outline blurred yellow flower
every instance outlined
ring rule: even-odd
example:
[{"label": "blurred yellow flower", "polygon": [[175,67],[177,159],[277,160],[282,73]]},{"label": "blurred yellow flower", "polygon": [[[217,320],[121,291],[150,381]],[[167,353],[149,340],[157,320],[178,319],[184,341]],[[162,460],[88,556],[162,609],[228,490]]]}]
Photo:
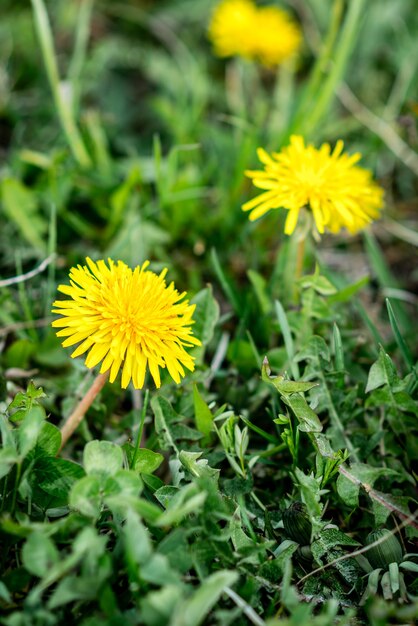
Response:
[{"label": "blurred yellow flower", "polygon": [[256,60],[267,66],[273,66],[281,63],[295,54],[301,44],[301,34],[298,26],[287,12],[276,7],[270,6],[258,8],[251,0],[224,0],[214,10],[209,27],[209,36],[214,46],[215,52],[218,56],[224,57],[237,55],[249,59]]},{"label": "blurred yellow flower", "polygon": [[280,153],[269,154],[262,148],[258,148],[258,157],[264,165],[264,170],[246,171],[246,175],[251,178],[255,186],[266,191],[241,206],[244,211],[251,211],[249,220],[256,220],[271,209],[283,208],[289,210],[285,223],[285,233],[289,235],[293,233],[297,224],[300,210],[306,208],[311,211],[317,231],[322,234],[326,229],[335,234],[345,227],[352,235],[362,229],[378,217],[383,203],[383,189],[372,180],[371,172],[356,165],[362,156],[358,153],[351,155],[343,154],[343,143],[340,139],[332,152],[329,144],[325,143],[318,150],[310,144],[306,146],[302,136],[291,136],[290,145],[283,148]]},{"label": "blurred yellow flower", "polygon": [[159,368],[166,368],[177,384],[185,374],[183,367],[194,371],[194,359],[183,348],[201,344],[193,335],[190,327],[195,306],[189,304],[188,300],[181,302],[186,294],[177,292],[172,282],[168,287],[165,281],[166,269],[158,275],[147,269],[149,261],[133,270],[121,261],[115,262],[109,259],[108,265],[102,260],[95,262],[86,258],[88,267],[79,265],[69,270],[70,285],[60,285],[57,289],[72,299],[53,302],[53,312],[63,316],[52,323],[54,327],[61,328],[56,335],[60,337],[67,337],[63,343],[64,348],[81,343],[72,354],[73,358],[89,351],[85,363],[90,369],[102,361],[100,373],[110,371],[109,382],[113,382],[122,367],[121,387],[126,388],[131,380],[135,388],[139,389],[143,387],[147,366],[158,388],[161,384]]}]

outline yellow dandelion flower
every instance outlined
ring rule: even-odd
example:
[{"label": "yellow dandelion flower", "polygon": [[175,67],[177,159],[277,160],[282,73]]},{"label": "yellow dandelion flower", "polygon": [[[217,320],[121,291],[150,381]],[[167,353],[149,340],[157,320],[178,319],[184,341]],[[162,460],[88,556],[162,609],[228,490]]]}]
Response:
[{"label": "yellow dandelion flower", "polygon": [[259,8],[257,12],[256,24],[257,36],[255,43],[255,56],[263,65],[271,67],[282,63],[295,55],[301,44],[301,32],[299,27],[287,12],[276,7],[270,6]]},{"label": "yellow dandelion flower", "polygon": [[70,285],[60,285],[57,289],[72,299],[53,302],[53,312],[63,316],[52,323],[54,327],[63,329],[57,332],[57,336],[67,338],[62,342],[64,347],[80,344],[72,354],[73,358],[88,352],[85,364],[91,369],[101,361],[100,374],[110,370],[109,382],[113,382],[122,367],[121,388],[126,388],[131,380],[136,389],[143,388],[147,365],[157,387],[161,385],[160,368],[166,368],[177,384],[185,374],[184,368],[194,371],[194,359],[184,349],[201,343],[193,335],[190,327],[195,306],[183,299],[186,294],[177,292],[173,283],[167,286],[165,280],[166,268],[158,275],[147,269],[149,261],[133,270],[121,261],[115,262],[109,259],[108,265],[102,260],[95,262],[86,258],[88,267],[79,265],[69,270]]},{"label": "yellow dandelion flower", "polygon": [[209,37],[214,45],[215,53],[219,56],[224,57],[237,55],[249,59],[256,60],[267,66],[273,66],[281,63],[295,54],[301,44],[301,36],[300,29],[287,12],[276,7],[270,6],[259,8],[250,0],[224,0],[214,10],[209,27]]},{"label": "yellow dandelion flower", "polygon": [[317,231],[322,234],[326,229],[333,233],[338,233],[343,227],[353,234],[365,227],[378,217],[383,203],[383,189],[372,180],[371,172],[356,165],[362,156],[358,153],[351,155],[343,154],[343,143],[340,139],[332,152],[329,144],[325,143],[318,150],[310,144],[306,146],[302,136],[291,136],[290,145],[283,148],[280,153],[269,154],[262,148],[257,149],[259,158],[264,165],[264,170],[246,171],[246,175],[251,178],[256,187],[267,190],[241,206],[244,211],[251,211],[249,220],[255,220],[272,209],[283,208],[288,210],[285,225],[285,232],[288,236],[294,232],[301,209],[306,208],[311,211]]},{"label": "yellow dandelion flower", "polygon": [[251,58],[254,54],[254,25],[256,17],[257,9],[251,0],[224,0],[214,10],[209,27],[209,36],[214,46],[215,52],[218,56],[225,57],[237,55],[246,58]]}]

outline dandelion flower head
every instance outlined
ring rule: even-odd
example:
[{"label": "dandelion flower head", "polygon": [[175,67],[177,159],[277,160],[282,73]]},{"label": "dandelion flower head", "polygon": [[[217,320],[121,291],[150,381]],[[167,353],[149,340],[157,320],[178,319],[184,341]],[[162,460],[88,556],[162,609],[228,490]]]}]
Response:
[{"label": "dandelion flower head", "polygon": [[244,58],[256,60],[267,66],[274,66],[293,56],[300,46],[301,40],[301,34],[298,26],[287,12],[274,6],[258,7],[250,0],[223,0],[214,10],[209,27],[209,36],[214,46],[215,52],[218,56],[225,57],[237,55]]},{"label": "dandelion flower head", "polygon": [[78,265],[70,270],[70,285],[60,285],[58,289],[71,299],[55,301],[53,312],[63,316],[51,324],[59,329],[57,336],[66,338],[62,345],[66,347],[79,344],[72,354],[73,358],[88,352],[85,363],[90,369],[101,362],[101,373],[110,371],[109,382],[114,382],[118,373],[122,369],[121,386],[125,389],[131,380],[136,389],[143,388],[147,366],[157,387],[161,385],[160,368],[166,369],[177,384],[185,374],[184,368],[194,371],[194,361],[184,348],[200,345],[200,341],[192,335],[191,326],[195,306],[184,300],[186,293],[179,293],[172,282],[168,287],[165,282],[166,268],[158,275],[147,269],[149,261],[133,270],[121,261],[108,260],[108,265],[102,260],[95,262],[87,258],[87,266]]},{"label": "dandelion flower head", "polygon": [[378,218],[383,202],[383,189],[373,181],[370,171],[356,165],[362,156],[358,153],[351,155],[343,153],[343,142],[338,140],[333,151],[327,142],[317,149],[311,144],[306,146],[302,136],[292,136],[289,144],[278,153],[269,154],[262,148],[258,148],[258,157],[264,166],[264,170],[246,171],[246,175],[251,178],[255,186],[266,191],[242,205],[242,209],[250,212],[250,220],[256,220],[271,209],[283,208],[288,210],[285,225],[285,233],[290,236],[295,230],[301,210],[305,208],[311,211],[316,230],[321,234],[326,230],[336,233],[345,228],[352,234],[356,233]]}]

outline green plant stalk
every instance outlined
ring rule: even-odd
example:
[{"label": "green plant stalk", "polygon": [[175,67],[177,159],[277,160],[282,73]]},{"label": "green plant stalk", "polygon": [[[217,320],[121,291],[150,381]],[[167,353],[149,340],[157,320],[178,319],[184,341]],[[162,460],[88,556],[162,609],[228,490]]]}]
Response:
[{"label": "green plant stalk", "polygon": [[334,57],[334,62],[326,80],[321,84],[320,89],[313,101],[314,105],[309,115],[304,117],[305,124],[301,124],[301,131],[305,136],[311,134],[326,113],[334,96],[339,83],[344,75],[345,70],[358,33],[360,20],[363,14],[364,0],[351,0],[348,7],[347,15],[342,28],[341,33],[334,47],[335,52]]},{"label": "green plant stalk", "polygon": [[21,462],[17,464],[16,471],[15,484],[14,486],[10,513],[12,517],[13,516],[15,511],[17,498],[17,494],[21,478],[22,468],[22,462]]},{"label": "green plant stalk", "polygon": [[336,0],[333,6],[330,24],[324,42],[322,49],[316,61],[307,85],[305,89],[294,117],[288,132],[288,136],[295,132],[299,132],[299,124],[303,123],[308,108],[314,99],[315,94],[318,90],[325,75],[332,56],[332,51],[340,29],[342,19],[344,2],[341,0]]},{"label": "green plant stalk", "polygon": [[80,76],[84,64],[90,33],[90,26],[91,16],[94,0],[82,0],[78,14],[78,18],[75,30],[75,38],[74,49],[68,72],[68,77],[73,89],[73,112],[78,111],[81,91],[80,82]]},{"label": "green plant stalk", "polygon": [[70,148],[74,157],[82,168],[86,168],[92,165],[91,160],[83,142],[80,132],[74,120],[71,104],[68,98],[66,99],[60,86],[60,81],[53,40],[48,15],[43,0],[31,0],[34,13],[35,25],[38,34],[45,66],[57,112],[63,130]]},{"label": "green plant stalk", "polygon": [[148,407],[149,397],[149,389],[146,389],[143,404],[140,415],[140,420],[139,427],[135,444],[135,448],[133,457],[130,465],[130,469],[134,469],[136,461],[141,444],[144,428],[146,413]]}]

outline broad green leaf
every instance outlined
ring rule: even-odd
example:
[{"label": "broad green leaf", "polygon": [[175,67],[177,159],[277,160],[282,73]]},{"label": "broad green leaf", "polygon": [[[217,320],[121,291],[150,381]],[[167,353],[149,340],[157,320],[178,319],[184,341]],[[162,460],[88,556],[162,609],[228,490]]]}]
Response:
[{"label": "broad green leaf", "polygon": [[122,534],[125,559],[130,570],[136,571],[138,567],[148,561],[152,554],[152,545],[148,530],[145,527],[137,514],[131,510],[127,510],[126,521],[123,527]]},{"label": "broad green leaf", "polygon": [[114,475],[122,467],[123,461],[123,451],[119,446],[111,442],[94,440],[86,444],[83,455],[83,464],[87,474],[105,476]]},{"label": "broad green leaf", "polygon": [[64,459],[42,455],[36,459],[32,470],[29,475],[28,479],[32,489],[34,499],[40,507],[46,508],[67,505],[70,491],[74,484],[84,476],[84,470],[80,465],[71,461]]},{"label": "broad green leaf", "polygon": [[140,448],[137,453],[134,469],[141,473],[152,474],[161,464],[164,460],[164,458],[161,454],[145,448]]},{"label": "broad green leaf", "polygon": [[40,405],[35,405],[26,412],[23,420],[18,429],[19,449],[20,455],[23,459],[27,455],[30,450],[35,447],[45,420],[45,411]]},{"label": "broad green leaf", "polygon": [[218,601],[225,588],[233,585],[238,580],[238,572],[225,570],[220,570],[207,578],[193,594],[192,597],[184,601],[178,605],[172,620],[171,626],[199,626],[208,615],[211,610]]},{"label": "broad green leaf", "polygon": [[99,516],[101,509],[101,492],[99,479],[93,475],[82,477],[75,485],[74,485],[70,493],[69,503],[71,507],[88,517],[96,518]]},{"label": "broad green leaf", "polygon": [[42,251],[46,248],[44,240],[44,235],[47,229],[46,223],[38,211],[38,203],[34,193],[19,180],[15,178],[4,178],[0,187],[3,210],[9,220],[15,224],[24,239],[35,248]]},{"label": "broad green leaf", "polygon": [[23,547],[22,554],[23,565],[30,573],[42,578],[49,572],[50,568],[58,562],[59,558],[59,553],[52,540],[41,532],[37,531],[33,531],[27,540]]},{"label": "broad green leaf", "polygon": [[132,496],[139,496],[142,490],[143,485],[141,480],[137,473],[132,470],[119,469],[113,476],[108,476],[105,483],[104,482],[103,493],[104,497],[117,495]]},{"label": "broad green leaf", "polygon": [[209,435],[213,428],[213,415],[205,401],[200,394],[196,384],[193,387],[193,396],[195,416],[195,421],[197,429],[205,436]]},{"label": "broad green leaf", "polygon": [[350,474],[352,474],[356,482],[354,482],[342,474],[340,474],[337,480],[337,490],[339,495],[346,504],[351,507],[358,507],[359,503],[359,492],[361,484],[362,483],[372,487],[377,479],[382,476],[398,476],[397,472],[391,469],[382,467],[372,467],[366,464],[360,463],[352,463],[349,469]]},{"label": "broad green leaf", "polygon": [[35,455],[39,456],[43,454],[50,456],[55,456],[58,452],[60,448],[62,439],[60,430],[54,425],[47,421],[46,420],[43,424],[36,443]]}]

